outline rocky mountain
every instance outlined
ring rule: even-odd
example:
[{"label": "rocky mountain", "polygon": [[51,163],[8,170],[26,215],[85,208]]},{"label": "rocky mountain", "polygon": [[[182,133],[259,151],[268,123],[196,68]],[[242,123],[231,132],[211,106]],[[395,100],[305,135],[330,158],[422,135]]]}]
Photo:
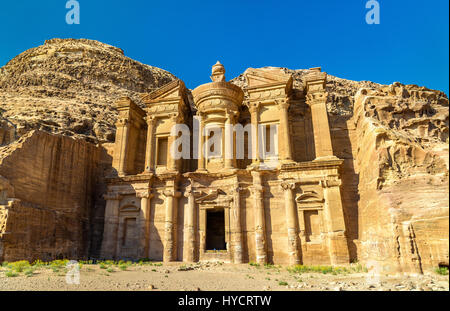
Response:
[{"label": "rocky mountain", "polygon": [[89,142],[114,142],[116,112],[112,104],[120,97],[127,96],[140,103],[140,93],[148,92],[177,78],[170,73],[158,68],[142,64],[125,56],[121,49],[97,41],[82,39],[53,39],[47,41],[41,46],[27,50],[13,59],[0,69],[0,140],[6,142],[12,139],[10,134],[4,135],[7,129],[15,130],[14,136],[18,137],[34,129],[71,136],[86,138]]}]

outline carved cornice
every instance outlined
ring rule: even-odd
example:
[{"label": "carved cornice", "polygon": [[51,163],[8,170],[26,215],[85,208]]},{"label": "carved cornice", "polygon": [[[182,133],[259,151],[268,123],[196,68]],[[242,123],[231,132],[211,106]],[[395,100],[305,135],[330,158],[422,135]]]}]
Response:
[{"label": "carved cornice", "polygon": [[179,86],[180,88],[180,93],[184,92],[185,87],[183,81],[179,80],[175,80],[166,84],[160,88],[148,94],[143,95],[141,99],[145,102],[148,102],[157,98],[172,90]]},{"label": "carved cornice", "polygon": [[325,169],[334,168],[338,169],[342,164],[345,161],[337,158],[335,159],[317,161],[299,162],[287,163],[283,163],[281,167],[281,172],[286,171],[302,171],[312,169]]}]

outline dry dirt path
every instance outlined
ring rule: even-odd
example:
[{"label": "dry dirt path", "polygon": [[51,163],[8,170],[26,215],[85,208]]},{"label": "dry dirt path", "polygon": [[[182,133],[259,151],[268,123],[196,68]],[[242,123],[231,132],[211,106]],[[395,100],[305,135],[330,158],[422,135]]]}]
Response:
[{"label": "dry dirt path", "polygon": [[234,265],[215,263],[205,263],[187,266],[179,263],[169,264],[149,264],[128,266],[124,272],[118,265],[103,266],[97,265],[83,265],[80,271],[80,285],[66,284],[66,269],[62,269],[56,272],[49,268],[43,267],[35,269],[32,274],[19,273],[15,276],[6,276],[8,268],[0,268],[0,291],[63,291],[67,290],[82,291],[97,291],[101,290],[112,291],[164,291],[168,290],[179,291],[248,291],[294,290],[299,291],[326,291],[381,290],[402,291],[406,290],[435,291],[449,291],[449,277],[432,273],[424,275],[408,276],[383,276],[378,279],[374,279],[367,273],[336,274],[306,273],[299,274],[290,272],[284,267],[257,267],[246,264],[240,265]]}]

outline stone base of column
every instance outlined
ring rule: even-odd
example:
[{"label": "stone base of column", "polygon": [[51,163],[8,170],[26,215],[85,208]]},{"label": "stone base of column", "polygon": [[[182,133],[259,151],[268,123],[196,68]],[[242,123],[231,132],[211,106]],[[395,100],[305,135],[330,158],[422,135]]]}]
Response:
[{"label": "stone base of column", "polygon": [[255,170],[259,169],[261,163],[260,160],[257,160],[253,162],[247,166],[247,169],[252,169],[250,170],[257,169]]},{"label": "stone base of column", "polygon": [[148,169],[144,170],[141,174],[140,172],[140,175],[154,175],[155,171],[154,169]]},{"label": "stone base of column", "polygon": [[348,249],[347,239],[344,232],[328,232],[329,245],[330,261],[332,265],[344,265],[350,263],[350,259]]},{"label": "stone base of column", "polygon": [[238,169],[232,167],[228,168],[226,167],[222,169],[221,168],[220,172],[227,173],[233,173],[237,171]]},{"label": "stone base of column", "polygon": [[318,157],[313,160],[313,162],[327,161],[334,160],[339,160],[339,158],[333,155],[331,156],[326,156]]}]

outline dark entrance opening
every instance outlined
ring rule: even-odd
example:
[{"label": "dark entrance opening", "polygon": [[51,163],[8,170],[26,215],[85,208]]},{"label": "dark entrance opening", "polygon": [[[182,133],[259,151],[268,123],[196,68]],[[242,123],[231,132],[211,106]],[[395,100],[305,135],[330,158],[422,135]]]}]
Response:
[{"label": "dark entrance opening", "polygon": [[225,224],[224,209],[207,211],[206,228],[207,226],[206,233],[206,250],[226,250],[225,235]]}]

